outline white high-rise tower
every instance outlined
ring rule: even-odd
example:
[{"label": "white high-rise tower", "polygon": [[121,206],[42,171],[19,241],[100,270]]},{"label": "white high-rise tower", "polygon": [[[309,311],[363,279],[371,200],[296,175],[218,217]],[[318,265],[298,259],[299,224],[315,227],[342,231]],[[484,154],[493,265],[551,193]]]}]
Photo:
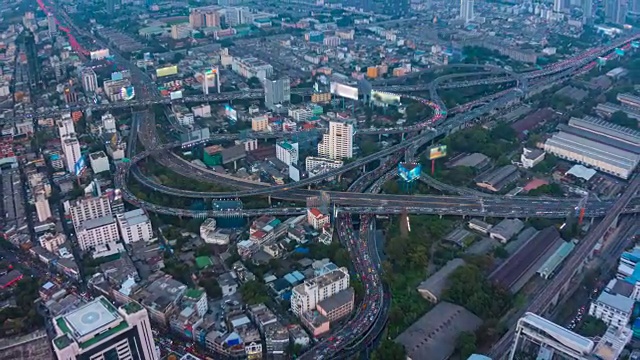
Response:
[{"label": "white high-rise tower", "polygon": [[350,123],[335,121],[330,121],[329,134],[324,134],[322,140],[318,145],[318,154],[321,156],[336,160],[346,159],[353,157],[353,146],[354,126]]},{"label": "white high-rise tower", "polygon": [[470,22],[474,17],[474,0],[461,0],[460,13],[460,18],[466,23]]}]

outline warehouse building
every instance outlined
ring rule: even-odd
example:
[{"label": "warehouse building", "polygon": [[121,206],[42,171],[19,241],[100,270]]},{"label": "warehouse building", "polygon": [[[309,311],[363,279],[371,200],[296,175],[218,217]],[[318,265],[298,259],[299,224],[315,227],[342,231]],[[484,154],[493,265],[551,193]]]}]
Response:
[{"label": "warehouse building", "polygon": [[591,117],[586,117],[582,119],[573,118],[569,121],[569,125],[559,125],[560,132],[554,135],[545,142],[544,150],[561,158],[588,166],[598,170],[624,179],[628,179],[640,161],[640,132],[606,122],[600,119]]}]

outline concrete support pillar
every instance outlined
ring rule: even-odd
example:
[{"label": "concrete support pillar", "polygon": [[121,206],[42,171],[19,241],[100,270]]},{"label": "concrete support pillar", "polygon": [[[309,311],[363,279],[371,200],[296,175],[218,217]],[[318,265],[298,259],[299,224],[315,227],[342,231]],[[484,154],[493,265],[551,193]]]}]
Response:
[{"label": "concrete support pillar", "polygon": [[237,160],[234,160],[233,165],[234,163],[234,171],[237,171]]},{"label": "concrete support pillar", "polygon": [[366,172],[366,164],[363,164],[362,167],[362,171],[363,173]]},{"label": "concrete support pillar", "polygon": [[340,182],[341,182],[341,180],[342,174],[338,174],[337,181]]},{"label": "concrete support pillar", "polygon": [[268,204],[271,205],[272,205],[272,199],[271,195],[268,195]]},{"label": "concrete support pillar", "polygon": [[382,142],[382,134],[378,134],[379,139],[379,143]]}]

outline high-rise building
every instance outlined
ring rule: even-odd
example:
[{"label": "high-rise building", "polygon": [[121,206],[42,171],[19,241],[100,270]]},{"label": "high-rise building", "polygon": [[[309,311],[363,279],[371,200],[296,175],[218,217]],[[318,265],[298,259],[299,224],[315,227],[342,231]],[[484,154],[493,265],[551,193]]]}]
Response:
[{"label": "high-rise building", "polygon": [[582,0],[582,4],[583,20],[584,23],[591,23],[591,22],[593,18],[593,0]]},{"label": "high-rise building", "polygon": [[298,143],[292,143],[285,141],[281,141],[276,144],[276,155],[277,159],[281,161],[287,165],[297,164],[299,155]]},{"label": "high-rise building", "polygon": [[146,214],[142,209],[137,209],[116,215],[122,239],[126,244],[142,240],[145,241],[149,241],[154,237],[150,220]]},{"label": "high-rise building", "polygon": [[155,360],[159,359],[159,355],[156,351],[148,314],[144,308],[136,302],[131,302],[119,308],[114,307],[110,301],[101,296],[89,303],[54,319],[53,323],[57,337],[52,341],[54,351],[58,359],[62,360],[89,359],[114,359]]},{"label": "high-rise building", "polygon": [[474,17],[474,0],[461,0],[460,11],[460,18],[466,23],[470,22]]},{"label": "high-rise building", "polygon": [[626,20],[627,12],[628,8],[627,0],[605,0],[604,6],[605,16],[605,21],[616,24],[624,24]]},{"label": "high-rise building", "polygon": [[74,134],[63,137],[62,142],[62,148],[65,158],[66,165],[67,167],[67,171],[74,175],[75,171],[75,165],[82,156],[78,139],[76,138],[75,134]]},{"label": "high-rise building", "polygon": [[640,17],[640,0],[629,0],[628,9],[628,15],[636,18]]},{"label": "high-rise building", "polygon": [[318,153],[319,155],[330,159],[337,160],[345,159],[353,157],[353,145],[354,127],[351,123],[336,121],[331,121],[328,134],[324,134],[322,140],[318,145]]},{"label": "high-rise building", "polygon": [[106,0],[106,11],[108,14],[112,14],[115,13],[116,9],[116,7],[120,5],[121,1],[119,0]]},{"label": "high-rise building", "polygon": [[87,69],[83,69],[81,74],[82,78],[82,85],[85,92],[95,92],[98,87],[97,75],[96,74],[94,70],[90,68],[85,68]]},{"label": "high-rise building", "polygon": [[290,90],[290,79],[287,77],[283,78],[277,79],[265,79],[264,83],[265,103],[265,107],[271,109],[277,104],[281,104],[290,102],[291,97]]},{"label": "high-rise building", "polygon": [[209,94],[209,87],[215,86],[218,94],[221,90],[221,85],[219,75],[219,68],[215,67],[211,69],[204,72],[203,77],[203,94]]},{"label": "high-rise building", "polygon": [[566,0],[554,0],[553,3],[553,11],[557,13],[559,13],[563,11],[566,7]]},{"label": "high-rise building", "polygon": [[349,286],[349,274],[347,269],[343,267],[337,268],[325,274],[309,280],[305,280],[303,284],[299,284],[293,288],[291,298],[291,306],[292,312],[298,316],[308,311],[315,309],[318,303],[336,294],[341,291],[346,290]]},{"label": "high-rise building", "polygon": [[30,31],[26,30],[23,39],[23,45],[27,60],[29,75],[30,85],[33,89],[40,81],[40,64],[37,51],[35,35]]},{"label": "high-rise building", "polygon": [[59,132],[59,136],[61,140],[65,137],[75,134],[75,129],[73,120],[70,115],[71,114],[66,114],[62,115],[61,119],[57,121],[58,130]]},{"label": "high-rise building", "polygon": [[79,199],[69,204],[69,206],[73,224],[76,231],[82,223],[88,220],[102,217],[112,215],[112,211],[110,205],[109,197],[105,195],[106,196],[94,197],[88,197]]},{"label": "high-rise building", "polygon": [[85,251],[91,249],[95,249],[109,243],[116,242],[120,239],[116,222],[113,215],[110,215],[84,221],[76,230],[76,240],[81,250]]},{"label": "high-rise building", "polygon": [[35,203],[36,211],[38,218],[38,222],[43,222],[53,217],[52,215],[48,199],[46,197],[44,191],[40,191],[35,194]]},{"label": "high-rise building", "polygon": [[53,14],[51,13],[47,15],[48,31],[50,35],[51,36],[55,35],[57,31],[57,27],[56,20]]}]

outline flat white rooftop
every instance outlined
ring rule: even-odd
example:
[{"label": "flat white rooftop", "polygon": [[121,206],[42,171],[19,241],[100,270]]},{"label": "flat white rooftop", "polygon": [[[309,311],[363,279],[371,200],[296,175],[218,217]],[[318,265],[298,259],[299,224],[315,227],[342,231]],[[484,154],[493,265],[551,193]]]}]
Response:
[{"label": "flat white rooftop", "polygon": [[83,306],[77,309],[64,316],[64,319],[71,329],[74,337],[79,338],[92,333],[117,320],[121,320],[114,307],[109,307],[104,303],[109,301],[103,298],[98,299]]}]

